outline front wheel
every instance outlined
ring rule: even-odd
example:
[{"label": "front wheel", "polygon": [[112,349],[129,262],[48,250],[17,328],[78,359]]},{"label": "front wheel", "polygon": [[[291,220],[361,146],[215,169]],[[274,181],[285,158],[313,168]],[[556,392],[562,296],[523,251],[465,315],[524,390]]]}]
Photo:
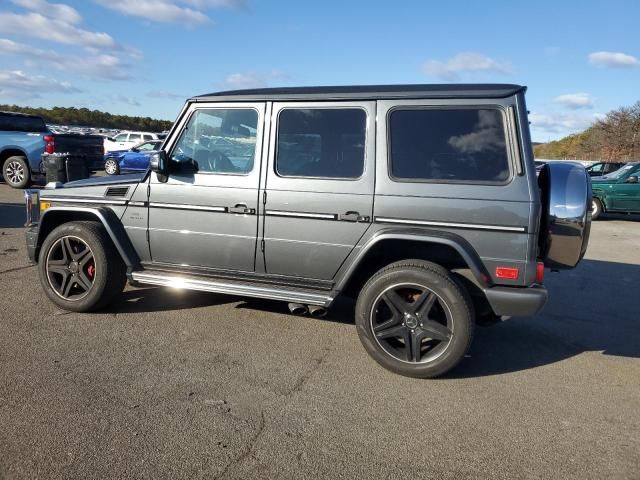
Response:
[{"label": "front wheel", "polygon": [[105,172],[109,175],[119,175],[120,171],[119,165],[117,161],[113,159],[108,159],[105,163]]},{"label": "front wheel", "polygon": [[13,156],[8,158],[4,163],[2,171],[3,178],[7,184],[13,188],[20,189],[27,188],[29,185],[31,180],[29,164],[25,156]]},{"label": "front wheel", "polygon": [[474,325],[474,311],[468,294],[447,270],[436,264],[420,260],[408,260],[389,265],[374,275],[361,290],[356,307],[356,325],[360,339],[368,353],[382,366],[401,375],[420,378],[432,378],[445,374],[462,360],[472,341]]},{"label": "front wheel", "polygon": [[53,230],[44,240],[39,257],[39,272],[41,282],[46,294],[53,303],[66,310],[81,312],[97,310],[107,305],[114,297],[122,291],[126,282],[126,272],[124,264],[101,224],[94,222],[72,222],[61,225]]},{"label": "front wheel", "polygon": [[603,211],[603,207],[601,202],[598,198],[594,198],[592,199],[591,212],[591,216],[592,220],[594,220],[598,219],[601,215]]}]

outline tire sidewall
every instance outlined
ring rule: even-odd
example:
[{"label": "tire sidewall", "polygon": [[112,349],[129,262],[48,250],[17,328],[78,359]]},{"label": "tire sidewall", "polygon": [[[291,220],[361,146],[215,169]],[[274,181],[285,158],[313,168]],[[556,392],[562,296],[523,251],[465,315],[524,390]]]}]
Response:
[{"label": "tire sidewall", "polygon": [[[23,189],[29,186],[31,177],[30,167],[28,162],[26,158],[21,156],[14,156],[7,158],[2,166],[2,175],[4,180],[10,187],[18,189]],[[17,183],[13,183],[9,180],[6,170],[7,172],[8,165],[12,162],[19,162],[24,170],[25,173],[24,178],[21,182]]]},{"label": "tire sidewall", "polygon": [[[399,268],[390,270],[372,278],[362,290],[356,305],[356,325],[359,337],[368,353],[380,364],[389,370],[407,376],[423,378],[438,376],[443,374],[455,366],[464,356],[472,339],[474,326],[473,311],[470,305],[468,297],[443,269],[444,274],[418,268]],[[370,313],[374,302],[385,289],[392,285],[401,283],[416,284],[432,290],[449,309],[453,320],[453,337],[450,344],[441,355],[429,362],[417,364],[404,362],[393,357],[379,345],[371,328]]]},{"label": "tire sidewall", "polygon": [[112,173],[106,172],[110,175],[118,175],[120,172],[119,166],[118,162],[112,159],[110,159],[106,161],[105,166],[105,171],[107,170],[106,165],[110,163],[112,163],[114,166],[114,172]]},{"label": "tire sidewall", "polygon": [[[66,310],[81,312],[89,311],[97,308],[102,301],[108,287],[110,278],[114,273],[107,253],[104,247],[104,238],[100,233],[99,227],[93,222],[72,222],[60,226],[54,229],[45,239],[40,250],[38,266],[40,280],[47,296],[53,303]],[[81,299],[76,301],[67,300],[59,296],[49,284],[46,271],[46,259],[55,242],[61,238],[70,235],[82,239],[89,247],[93,254],[95,265],[95,274],[93,284],[88,294]]]},{"label": "tire sidewall", "polygon": [[602,215],[603,209],[602,203],[601,203],[599,199],[593,197],[592,202],[592,209],[591,216],[592,220],[596,220],[597,219]]}]

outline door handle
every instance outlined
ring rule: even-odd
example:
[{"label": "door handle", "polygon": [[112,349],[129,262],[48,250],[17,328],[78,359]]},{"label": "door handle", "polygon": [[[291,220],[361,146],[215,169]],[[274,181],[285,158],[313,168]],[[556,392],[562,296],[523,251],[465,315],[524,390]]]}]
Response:
[{"label": "door handle", "polygon": [[237,204],[233,207],[228,207],[228,213],[239,214],[251,214],[255,213],[255,210],[253,209],[248,208],[247,204],[241,203]]},{"label": "door handle", "polygon": [[353,211],[349,211],[339,216],[339,220],[343,221],[354,222],[369,222],[370,218],[367,216],[362,216],[358,213],[360,212]]}]

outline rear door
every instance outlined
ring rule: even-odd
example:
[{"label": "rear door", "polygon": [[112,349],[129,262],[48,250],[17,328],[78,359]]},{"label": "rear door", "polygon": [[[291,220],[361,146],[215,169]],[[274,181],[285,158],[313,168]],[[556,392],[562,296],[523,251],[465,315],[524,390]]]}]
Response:
[{"label": "rear door", "polygon": [[372,218],[374,179],[374,148],[375,102],[307,102],[303,103],[274,103],[272,116],[275,126],[271,128],[270,150],[266,180],[266,201],[264,213],[264,249],[265,269],[267,273],[319,279],[331,279],[369,226]]},{"label": "rear door", "polygon": [[640,212],[640,183],[629,183],[628,179],[633,176],[640,176],[640,165],[629,168],[629,173],[625,174],[623,179],[613,185],[608,195],[609,197],[609,209],[624,212]]},{"label": "rear door", "polygon": [[[170,173],[166,182],[160,182],[156,174],[151,175],[149,206],[149,233],[150,249],[153,262],[188,267],[206,267],[211,269],[254,272],[258,221],[258,193],[264,112],[264,103],[233,103],[192,106],[178,137],[165,147],[170,158]],[[197,172],[190,171],[188,165],[193,162],[197,165]],[[223,149],[219,146],[221,138],[225,140]]]}]

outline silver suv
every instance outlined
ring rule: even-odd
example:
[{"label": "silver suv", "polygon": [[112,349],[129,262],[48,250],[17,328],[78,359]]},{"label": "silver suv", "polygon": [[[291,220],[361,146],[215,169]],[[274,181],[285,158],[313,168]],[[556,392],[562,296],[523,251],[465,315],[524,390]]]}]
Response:
[{"label": "silver suv", "polygon": [[58,185],[28,195],[29,225],[27,239],[30,258],[38,263],[42,285],[50,300],[66,310],[87,311],[103,308],[130,282],[289,301],[292,312],[322,316],[340,294],[356,298],[355,319],[358,333],[367,352],[385,368],[410,377],[432,377],[444,374],[462,359],[471,342],[476,323],[490,324],[511,315],[533,315],[542,308],[548,295],[542,284],[544,268],[573,268],[585,254],[590,226],[590,183],[583,166],[569,163],[547,164],[537,178],[531,147],[523,87],[515,85],[412,85],[265,89],[216,93],[188,99],[165,143],[146,173],[113,178],[101,177]]}]

